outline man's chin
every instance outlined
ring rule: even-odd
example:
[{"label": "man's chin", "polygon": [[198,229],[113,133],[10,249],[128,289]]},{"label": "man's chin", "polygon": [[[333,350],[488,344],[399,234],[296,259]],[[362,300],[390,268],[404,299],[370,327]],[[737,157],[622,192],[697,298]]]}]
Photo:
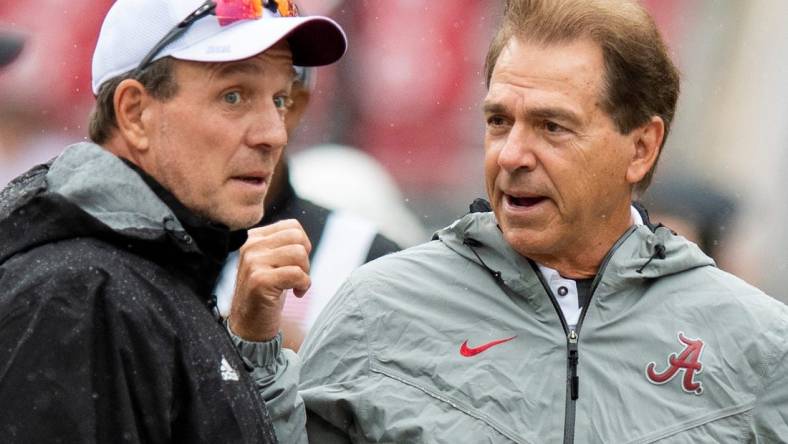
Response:
[{"label": "man's chin", "polygon": [[251,228],[258,224],[263,219],[263,209],[261,205],[260,207],[238,209],[235,211],[227,210],[221,214],[212,214],[207,217],[215,223],[219,223],[226,226],[232,231],[247,229]]},{"label": "man's chin", "polygon": [[536,229],[528,227],[509,226],[504,222],[500,224],[503,234],[504,240],[516,251],[523,256],[533,259],[540,257],[553,251],[556,247],[550,240],[546,229]]}]

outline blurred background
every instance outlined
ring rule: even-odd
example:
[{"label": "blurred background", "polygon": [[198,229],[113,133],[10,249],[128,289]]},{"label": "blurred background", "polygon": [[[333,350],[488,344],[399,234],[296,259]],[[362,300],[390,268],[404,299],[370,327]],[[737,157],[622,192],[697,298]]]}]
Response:
[{"label": "blurred background", "polygon": [[[726,269],[785,301],[788,297],[788,205],[780,196],[787,185],[788,103],[788,2],[781,0],[649,0],[644,3],[656,19],[684,76],[678,113],[653,186],[644,199],[658,219],[700,244]],[[484,56],[500,11],[500,0],[454,0],[450,2],[427,2],[416,0],[298,0],[303,10],[313,14],[327,14],[339,21],[349,33],[350,50],[339,64],[318,70],[312,103],[288,149],[296,157],[321,144],[345,145],[371,156],[383,168],[361,176],[363,181],[390,180],[399,190],[390,206],[405,206],[424,228],[423,237],[463,215],[472,199],[482,196],[483,120],[479,105],[485,93],[482,73]],[[87,116],[94,100],[90,91],[90,59],[101,20],[111,0],[42,0],[26,2],[0,1],[0,30],[25,33],[28,45],[13,65],[0,69],[0,187],[29,167],[57,155],[67,144],[85,140]],[[381,200],[377,186],[344,186],[339,201]],[[353,176],[355,165],[318,174],[302,168],[302,188],[318,177],[330,185],[316,187],[331,191],[330,176]]]}]

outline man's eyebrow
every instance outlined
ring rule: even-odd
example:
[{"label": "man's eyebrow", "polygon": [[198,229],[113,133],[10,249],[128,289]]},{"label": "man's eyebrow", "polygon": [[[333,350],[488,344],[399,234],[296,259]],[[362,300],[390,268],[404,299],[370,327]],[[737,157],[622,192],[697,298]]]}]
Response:
[{"label": "man's eyebrow", "polygon": [[536,120],[559,120],[575,125],[582,125],[582,120],[576,113],[562,108],[548,107],[541,107],[539,108],[533,108],[526,111],[526,115],[529,119]]},{"label": "man's eyebrow", "polygon": [[[214,67],[211,77],[228,77],[239,74],[246,75],[262,75],[264,68],[258,64],[246,62],[238,62],[234,63],[217,63]],[[290,73],[289,72],[291,79],[295,79],[297,74],[295,68],[291,68]]]},{"label": "man's eyebrow", "polygon": [[[569,124],[578,125],[582,124],[582,119],[575,113],[569,110],[563,108],[549,107],[538,107],[529,109],[525,113],[525,117],[531,120],[558,120],[566,122]],[[483,103],[483,111],[485,115],[498,114],[511,114],[509,108],[498,102],[491,102]]]},{"label": "man's eyebrow", "polygon": [[263,73],[263,69],[259,64],[247,62],[236,62],[234,63],[227,63],[221,64],[215,72],[216,77],[227,77],[238,74],[243,74],[260,75]]},{"label": "man's eyebrow", "polygon": [[483,110],[484,114],[504,114],[508,112],[507,108],[501,104],[496,102],[487,102],[485,101],[483,105]]}]

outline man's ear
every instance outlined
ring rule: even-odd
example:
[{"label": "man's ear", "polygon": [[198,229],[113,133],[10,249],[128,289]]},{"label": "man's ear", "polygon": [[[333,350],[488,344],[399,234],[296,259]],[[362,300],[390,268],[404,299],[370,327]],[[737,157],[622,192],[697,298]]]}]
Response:
[{"label": "man's ear", "polygon": [[124,79],[117,87],[114,94],[113,100],[117,124],[120,135],[133,150],[144,151],[148,149],[149,145],[148,127],[146,128],[143,115],[147,107],[153,103],[153,99],[147,92],[144,87],[139,81],[132,79]]},{"label": "man's ear", "polygon": [[626,175],[626,179],[630,184],[634,185],[641,181],[654,166],[658,158],[665,133],[665,124],[661,117],[657,116],[653,116],[649,122],[633,131],[634,154],[628,167]]}]

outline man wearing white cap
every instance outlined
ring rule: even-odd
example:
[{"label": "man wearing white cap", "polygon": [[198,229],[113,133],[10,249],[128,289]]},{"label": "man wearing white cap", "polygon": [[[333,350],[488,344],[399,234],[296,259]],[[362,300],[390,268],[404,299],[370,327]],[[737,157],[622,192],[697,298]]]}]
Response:
[{"label": "man wearing white cap", "polygon": [[[285,122],[294,65],[315,66],[336,62],[345,51],[346,39],[339,25],[325,17],[299,17],[289,0],[117,0],[105,18],[93,57],[93,91],[98,101],[90,122],[90,141],[71,146],[50,163],[36,167],[11,182],[0,194],[0,405],[0,442],[277,442],[274,432],[303,426],[303,417],[291,418],[294,381],[283,381],[289,360],[280,351],[281,338],[273,324],[244,322],[263,303],[251,297],[237,298],[229,322],[232,338],[220,321],[212,291],[226,254],[246,241],[246,229],[262,219],[264,197],[276,163],[287,141]],[[309,241],[297,221],[285,221],[249,232],[259,267],[252,278],[259,292],[279,293],[292,288],[297,295],[307,290]]]}]

